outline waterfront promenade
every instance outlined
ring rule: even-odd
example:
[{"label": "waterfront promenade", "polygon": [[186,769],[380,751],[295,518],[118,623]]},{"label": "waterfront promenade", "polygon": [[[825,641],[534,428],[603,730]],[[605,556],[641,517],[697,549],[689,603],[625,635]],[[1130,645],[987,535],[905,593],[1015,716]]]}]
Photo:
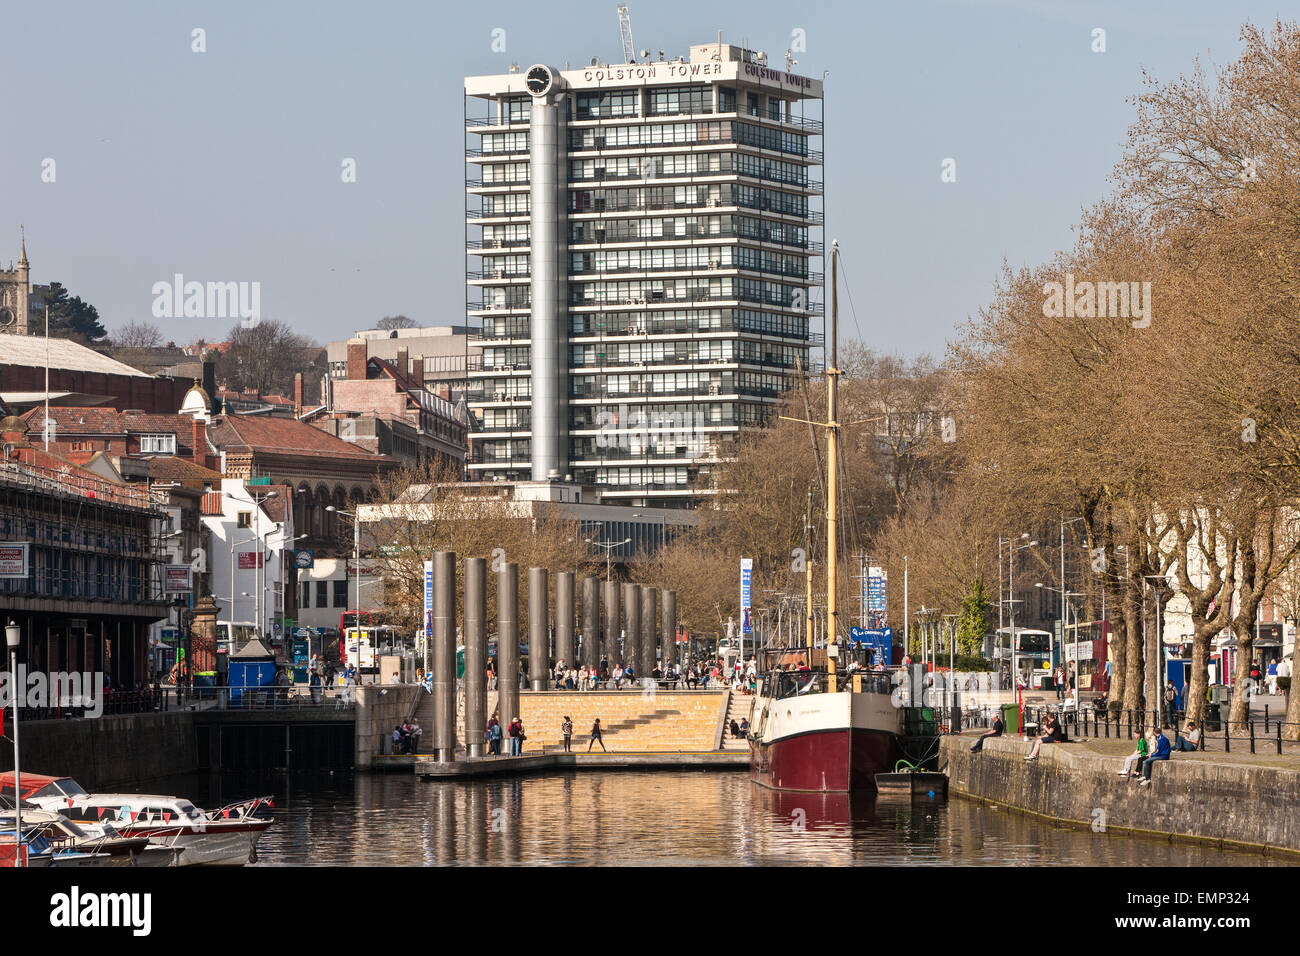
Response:
[{"label": "waterfront promenade", "polygon": [[1149,787],[1118,775],[1125,757],[1134,751],[1133,739],[1113,736],[1109,738],[1072,738],[1071,743],[1045,744],[1036,760],[1025,760],[1033,740],[1009,735],[987,740],[981,753],[970,754],[970,747],[982,729],[941,738],[939,765],[950,777],[950,793],[1099,833],[1124,832],[1209,843],[1300,857],[1300,744],[1284,743],[1279,756],[1274,737],[1256,741],[1256,754],[1249,753],[1249,740],[1235,735],[1226,753],[1222,736],[1207,736],[1205,751],[1177,752],[1155,764]]}]

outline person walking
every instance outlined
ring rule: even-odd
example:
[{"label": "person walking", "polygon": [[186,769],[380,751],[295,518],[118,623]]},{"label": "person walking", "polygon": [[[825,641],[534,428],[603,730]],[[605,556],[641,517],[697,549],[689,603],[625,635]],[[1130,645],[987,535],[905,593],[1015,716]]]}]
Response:
[{"label": "person walking", "polygon": [[508,726],[509,754],[511,757],[521,755],[521,746],[520,737],[522,732],[520,722],[518,717],[513,717]]},{"label": "person walking", "polygon": [[489,754],[499,756],[501,752],[501,747],[502,733],[500,723],[496,713],[494,713],[490,719],[487,726],[489,745]]},{"label": "person walking", "polygon": [[589,744],[588,752],[590,752],[592,747],[596,742],[600,742],[603,751],[608,752],[604,744],[600,724],[600,719],[596,718],[593,724],[590,734],[591,738]]},{"label": "person walking", "polygon": [[571,753],[571,740],[573,732],[573,723],[569,715],[565,715],[561,725],[561,731],[563,738],[563,744],[565,753]]},{"label": "person walking", "polygon": [[1165,722],[1171,726],[1176,723],[1177,692],[1171,681],[1167,681],[1164,692],[1165,710],[1166,717]]}]

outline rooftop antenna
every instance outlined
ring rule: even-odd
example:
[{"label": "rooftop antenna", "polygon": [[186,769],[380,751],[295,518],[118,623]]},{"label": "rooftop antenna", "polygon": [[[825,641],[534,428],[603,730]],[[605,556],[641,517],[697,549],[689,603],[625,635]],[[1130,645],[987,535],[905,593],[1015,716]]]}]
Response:
[{"label": "rooftop antenna", "polygon": [[636,52],[633,39],[629,8],[625,5],[619,5],[617,9],[619,18],[622,48],[625,63],[636,63]]}]

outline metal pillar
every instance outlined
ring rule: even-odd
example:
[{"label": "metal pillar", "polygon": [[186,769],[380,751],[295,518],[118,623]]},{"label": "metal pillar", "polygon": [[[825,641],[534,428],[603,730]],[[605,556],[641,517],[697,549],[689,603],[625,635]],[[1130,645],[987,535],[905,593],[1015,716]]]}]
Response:
[{"label": "metal pillar", "polygon": [[620,626],[620,599],[619,584],[607,581],[603,583],[604,595],[605,629],[604,648],[609,660],[610,671],[624,660],[619,638]]},{"label": "metal pillar", "polygon": [[466,560],[465,575],[465,685],[466,697],[464,734],[467,755],[471,757],[484,757],[486,750],[487,693],[486,688],[486,558],[472,558]]},{"label": "metal pillar", "polygon": [[600,660],[599,601],[598,580],[592,576],[583,579],[582,596],[582,662],[589,667],[598,667]]},{"label": "metal pillar", "polygon": [[529,568],[529,654],[528,673],[530,686],[533,691],[541,691],[546,689],[549,664],[549,642],[548,638],[549,614],[548,571],[544,568]]},{"label": "metal pillar", "polygon": [[576,665],[574,642],[575,622],[574,596],[575,577],[573,572],[560,572],[556,575],[555,654],[557,661],[563,660],[567,668]]},{"label": "metal pillar", "polygon": [[658,636],[657,618],[658,614],[658,589],[651,587],[641,587],[641,594],[640,661],[638,666],[639,676],[642,682],[651,678],[656,664]]},{"label": "metal pillar", "polygon": [[624,585],[625,645],[623,651],[624,666],[630,663],[633,667],[636,678],[641,679],[640,628],[640,585],[628,583]]},{"label": "metal pillar", "polygon": [[676,590],[663,590],[662,595],[661,626],[661,636],[662,656],[665,667],[674,664],[676,657]]},{"label": "metal pillar", "polygon": [[504,732],[512,719],[519,716],[518,564],[506,562],[498,573],[497,613],[498,623],[498,717]]},{"label": "metal pillar", "polygon": [[456,556],[454,552],[440,551],[434,554],[434,651],[433,658],[434,678],[432,691],[434,699],[434,741],[435,759],[445,762],[454,760],[455,734],[455,683],[456,647],[455,615],[456,593],[455,570]]}]

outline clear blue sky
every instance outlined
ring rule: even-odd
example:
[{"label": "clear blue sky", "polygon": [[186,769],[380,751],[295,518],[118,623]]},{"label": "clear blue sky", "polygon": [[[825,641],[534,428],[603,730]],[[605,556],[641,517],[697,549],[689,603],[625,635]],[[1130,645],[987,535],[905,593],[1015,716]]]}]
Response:
[{"label": "clear blue sky", "polygon": [[[152,285],[179,272],[196,281],[260,281],[263,312],[325,342],[399,311],[427,325],[460,321],[464,302],[462,76],[506,71],[508,64],[621,59],[616,1],[551,3],[117,2],[7,4],[0,44],[8,132],[0,156],[0,259],[17,258],[19,222],[26,223],[34,282],[58,280],[99,308],[105,326],[151,319]],[[765,50],[780,63],[795,27],[807,33],[796,73],[831,74],[827,82],[826,239],[839,238],[863,341],[886,351],[941,353],[955,325],[984,304],[1004,258],[1014,266],[1041,261],[1070,244],[1080,209],[1102,195],[1120,151],[1143,67],[1163,80],[1191,70],[1195,56],[1220,65],[1236,57],[1241,22],[1273,23],[1277,4],[1167,0],[1109,4],[1019,0],[915,0],[903,3],[630,0],[636,45],[674,55],[717,36]],[[202,319],[158,322],[177,343],[225,333]],[[340,182],[342,158],[357,159],[358,183]],[[191,53],[191,29],[206,30],[207,53]],[[957,183],[940,182],[945,157],[957,162]],[[1094,27],[1106,29],[1106,53],[1091,52]],[[44,158],[56,160],[56,183],[40,182]],[[506,53],[491,52],[492,30],[506,30]],[[851,313],[842,309],[843,336],[858,338]]]}]

